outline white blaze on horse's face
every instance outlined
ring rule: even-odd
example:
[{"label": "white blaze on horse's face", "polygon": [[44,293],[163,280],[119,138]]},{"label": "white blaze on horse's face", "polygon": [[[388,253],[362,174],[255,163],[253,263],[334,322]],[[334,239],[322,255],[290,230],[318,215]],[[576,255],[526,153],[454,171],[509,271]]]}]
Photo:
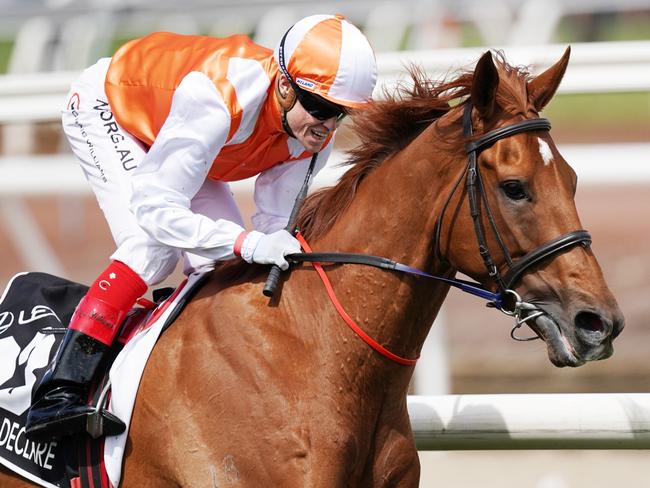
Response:
[{"label": "white blaze on horse's face", "polygon": [[553,155],[551,150],[548,144],[540,138],[538,136],[539,150],[540,154],[542,157],[545,166],[547,166],[551,163],[553,159]]}]

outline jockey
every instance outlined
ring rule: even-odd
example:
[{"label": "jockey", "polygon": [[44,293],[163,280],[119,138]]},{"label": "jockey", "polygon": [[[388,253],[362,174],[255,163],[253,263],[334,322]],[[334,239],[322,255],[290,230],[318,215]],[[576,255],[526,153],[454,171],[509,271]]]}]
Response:
[{"label": "jockey", "polygon": [[[341,16],[317,15],[301,19],[286,32],[274,51],[257,45],[241,34],[222,39],[158,32],[127,43],[111,57],[99,60],[72,85],[62,116],[64,131],[104,213],[117,247],[109,263],[77,307],[58,351],[35,392],[27,420],[26,434],[33,439],[57,438],[84,431],[92,407],[85,404],[89,386],[124,317],[145,290],[170,275],[182,255],[186,273],[211,266],[214,262],[239,256],[248,263],[274,264],[287,269],[285,255],[300,251],[300,244],[284,229],[313,153],[319,153],[314,171],[321,170],[332,150],[335,129],[349,109],[360,109],[370,101],[377,77],[374,53],[364,34]],[[255,230],[247,232],[227,183],[257,175],[254,194],[257,210],[252,219]],[[126,424],[108,412],[102,411],[104,434],[113,435],[123,432]]]}]

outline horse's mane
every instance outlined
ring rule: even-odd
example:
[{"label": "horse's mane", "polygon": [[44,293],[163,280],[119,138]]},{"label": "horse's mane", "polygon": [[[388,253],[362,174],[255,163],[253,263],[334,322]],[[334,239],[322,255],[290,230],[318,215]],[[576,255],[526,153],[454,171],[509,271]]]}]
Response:
[{"label": "horse's mane", "polygon": [[[422,68],[411,65],[408,69],[412,84],[400,84],[391,92],[384,88],[383,98],[372,102],[368,108],[352,115],[353,129],[360,141],[358,146],[348,152],[349,158],[342,164],[351,166],[335,186],[318,191],[308,197],[303,204],[298,220],[298,227],[307,240],[314,240],[324,235],[347,208],[354,197],[358,185],[368,174],[391,155],[403,149],[431,124],[451,110],[457,101],[469,95],[473,80],[473,72],[465,71],[450,80],[433,81],[427,78]],[[496,64],[501,76],[496,101],[504,111],[527,113],[528,99],[526,84],[529,76],[526,68],[509,66],[501,52],[496,52]],[[456,141],[446,140],[445,144],[460,144],[461,133]]]}]

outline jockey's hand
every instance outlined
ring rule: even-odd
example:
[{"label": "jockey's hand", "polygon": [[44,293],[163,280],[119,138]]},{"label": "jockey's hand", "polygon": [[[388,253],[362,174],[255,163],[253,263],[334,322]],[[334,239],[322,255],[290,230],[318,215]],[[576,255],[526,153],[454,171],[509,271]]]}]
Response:
[{"label": "jockey's hand", "polygon": [[289,265],[285,258],[286,255],[301,252],[301,247],[299,242],[290,233],[285,230],[281,230],[268,234],[264,234],[259,240],[252,254],[252,261],[259,264],[273,264],[277,265],[283,270],[288,269]]}]

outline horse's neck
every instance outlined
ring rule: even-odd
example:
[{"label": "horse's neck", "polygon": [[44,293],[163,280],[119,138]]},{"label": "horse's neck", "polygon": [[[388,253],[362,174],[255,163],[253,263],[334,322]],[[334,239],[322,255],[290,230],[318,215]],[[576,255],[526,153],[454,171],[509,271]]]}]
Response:
[{"label": "horse's neck", "polygon": [[[337,221],[329,233],[315,244],[315,250],[362,253],[382,256],[435,273],[445,272],[432,255],[435,223],[448,190],[441,182],[451,179],[440,174],[444,166],[431,159],[437,155],[430,144],[414,143],[370,173],[361,183],[349,208]],[[448,286],[416,277],[355,265],[345,265],[329,271],[332,282],[350,316],[370,335],[394,353],[410,358],[417,357],[431,325],[448,291]],[[341,350],[351,350],[372,360],[364,362],[371,369],[388,362],[359,340],[350,341],[344,336],[336,346]],[[380,369],[377,374],[386,374]]]}]

